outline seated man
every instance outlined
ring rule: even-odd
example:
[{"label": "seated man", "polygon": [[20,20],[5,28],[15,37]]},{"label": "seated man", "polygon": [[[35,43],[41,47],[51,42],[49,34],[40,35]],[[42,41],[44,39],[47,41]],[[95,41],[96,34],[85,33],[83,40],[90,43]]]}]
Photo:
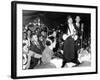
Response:
[{"label": "seated man", "polygon": [[45,65],[45,63],[49,63],[51,59],[53,56],[53,47],[54,49],[56,42],[56,38],[55,40],[53,36],[51,36],[47,38],[46,43],[46,47],[43,52],[42,57],[42,61]]},{"label": "seated man", "polygon": [[56,68],[55,64],[53,64],[51,60],[52,60],[54,53],[53,52],[53,48],[54,48],[56,43],[56,39],[52,36],[51,36],[47,38],[46,41],[46,46],[42,54],[42,59],[41,57],[42,63],[41,64],[36,66],[35,69],[48,68]]}]

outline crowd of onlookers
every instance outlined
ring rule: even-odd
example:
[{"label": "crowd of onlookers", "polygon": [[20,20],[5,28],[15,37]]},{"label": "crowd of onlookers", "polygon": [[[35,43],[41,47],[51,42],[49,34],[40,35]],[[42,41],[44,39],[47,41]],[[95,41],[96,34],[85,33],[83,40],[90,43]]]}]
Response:
[{"label": "crowd of onlookers", "polygon": [[[75,21],[77,22],[73,23],[73,18],[72,20],[71,16],[68,16],[67,23],[63,25],[65,25],[65,30],[57,29],[55,27],[51,29],[49,29],[46,25],[42,23],[41,25],[40,20],[40,18],[35,19],[38,21],[28,23],[28,24],[23,27],[23,40],[22,44],[23,48],[23,69],[32,69],[36,67],[37,65],[46,64],[52,62],[51,60],[57,58],[62,59],[62,66],[60,67],[64,67],[66,62],[67,63],[73,62],[76,65],[72,65],[72,66],[76,66],[78,65],[83,61],[87,59],[88,62],[90,59],[90,54],[89,54],[91,50],[90,45],[91,44],[90,41],[91,41],[90,38],[86,39],[83,40],[82,36],[84,35],[83,32],[84,31],[83,24],[80,23],[80,17],[78,16],[77,15]],[[73,53],[72,51],[74,51],[75,54],[73,54],[70,56],[69,56],[72,52]],[[65,55],[63,55],[67,53],[71,53],[66,55],[69,57],[65,57]],[[89,56],[85,59],[83,59],[84,56]],[[72,25],[72,27],[70,27],[70,22]],[[71,34],[68,36],[66,35]],[[72,58],[73,56],[73,60]],[[75,58],[77,59],[74,59]]]}]

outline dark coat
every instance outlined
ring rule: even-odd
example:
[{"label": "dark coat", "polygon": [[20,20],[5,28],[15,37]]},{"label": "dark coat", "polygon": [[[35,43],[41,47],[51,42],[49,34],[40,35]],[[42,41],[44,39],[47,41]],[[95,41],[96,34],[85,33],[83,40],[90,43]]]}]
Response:
[{"label": "dark coat", "polygon": [[[64,41],[64,45],[63,49],[64,53],[63,52],[63,57],[66,62],[73,62],[71,61],[75,58],[74,47],[74,39],[70,36]],[[69,28],[67,23],[66,25],[66,33],[67,33]]]},{"label": "dark coat", "polygon": [[64,54],[63,52],[64,59],[65,61],[70,62],[75,58],[74,47],[74,39],[72,37],[68,37],[64,42],[64,47],[63,48]]},{"label": "dark coat", "polygon": [[80,38],[82,35],[81,26],[81,22],[79,28],[75,25],[77,24],[74,24],[76,30],[76,34],[78,37],[78,39],[74,42],[75,44],[74,43],[76,51],[80,48],[81,48],[81,38]]}]

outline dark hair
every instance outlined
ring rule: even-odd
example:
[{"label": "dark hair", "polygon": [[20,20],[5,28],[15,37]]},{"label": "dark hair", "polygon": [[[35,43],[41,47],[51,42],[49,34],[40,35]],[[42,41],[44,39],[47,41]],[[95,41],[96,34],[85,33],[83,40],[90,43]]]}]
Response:
[{"label": "dark hair", "polygon": [[29,24],[28,26],[28,30],[33,31],[29,28],[31,28],[35,26],[33,24]]},{"label": "dark hair", "polygon": [[67,16],[67,21],[69,18],[73,18],[70,16],[71,15]]},{"label": "dark hair", "polygon": [[33,35],[37,35],[35,33],[31,33],[30,37],[31,39]]},{"label": "dark hair", "polygon": [[46,41],[46,45],[49,46],[51,45],[51,42],[47,40]]},{"label": "dark hair", "polygon": [[[54,37],[53,36],[48,37],[49,40],[46,40],[46,45],[49,46],[54,42]],[[49,41],[49,40],[51,40]],[[50,42],[51,41],[51,42]]]},{"label": "dark hair", "polygon": [[49,30],[48,35],[52,35],[53,33],[53,31],[50,31]]},{"label": "dark hair", "polygon": [[23,45],[23,47],[27,44],[25,43],[21,44]]},{"label": "dark hair", "polygon": [[54,38],[55,37],[51,36],[47,38],[49,39],[53,42],[54,42]]}]

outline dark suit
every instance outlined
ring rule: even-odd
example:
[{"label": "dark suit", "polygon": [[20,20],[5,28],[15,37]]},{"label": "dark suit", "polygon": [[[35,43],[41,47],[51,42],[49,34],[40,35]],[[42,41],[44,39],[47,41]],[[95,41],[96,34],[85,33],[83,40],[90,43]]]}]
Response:
[{"label": "dark suit", "polygon": [[64,58],[64,60],[67,62],[71,62],[74,58],[75,57],[74,50],[74,40],[71,36],[69,37],[64,41],[64,45],[63,49],[64,53],[63,52]]},{"label": "dark suit", "polygon": [[76,24],[74,24],[76,30],[76,34],[78,37],[79,38],[75,41],[74,42],[74,49],[75,55],[75,59],[78,63],[78,52],[77,54],[78,51],[81,47],[81,38],[80,37],[82,36],[81,25],[83,23],[78,23],[80,24],[78,28]]},{"label": "dark suit", "polygon": [[[64,41],[64,45],[63,50],[64,51],[63,56],[63,62],[62,67],[64,67],[67,62],[74,62],[75,57],[74,48],[74,39],[70,36]],[[68,32],[69,27],[67,23],[66,25],[66,33],[68,33]]]}]

